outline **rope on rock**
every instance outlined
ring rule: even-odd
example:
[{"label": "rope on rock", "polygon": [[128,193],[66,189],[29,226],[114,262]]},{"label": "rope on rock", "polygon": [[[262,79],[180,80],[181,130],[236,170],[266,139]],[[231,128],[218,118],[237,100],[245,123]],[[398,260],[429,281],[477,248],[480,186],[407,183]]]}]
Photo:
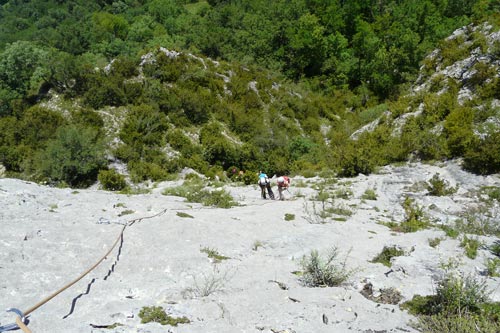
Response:
[{"label": "rope on rock", "polygon": [[[146,219],[151,219],[163,215],[167,210],[167,208],[156,214],[127,221],[123,226],[118,236],[111,247],[104,256],[100,258],[97,262],[75,279],[62,287],[50,295],[46,297],[25,311],[19,313],[19,310],[13,311],[19,314],[16,317],[16,323],[18,327],[12,327],[12,325],[0,326],[0,332],[19,328],[25,333],[31,333],[31,331],[26,325],[24,321],[25,318],[40,307],[48,302],[64,291],[68,289],[75,284],[92,271],[103,261],[107,258],[119,242],[123,235],[127,227],[129,227],[136,223]],[[5,330],[1,330],[4,326],[6,329]]]}]

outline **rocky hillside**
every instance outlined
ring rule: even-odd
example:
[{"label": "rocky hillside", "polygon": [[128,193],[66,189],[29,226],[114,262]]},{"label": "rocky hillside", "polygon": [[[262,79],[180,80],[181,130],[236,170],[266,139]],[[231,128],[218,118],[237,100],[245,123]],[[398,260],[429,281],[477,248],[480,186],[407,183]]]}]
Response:
[{"label": "rocky hillside", "polygon": [[[97,190],[58,189],[13,179],[0,179],[0,243],[3,249],[0,254],[0,305],[2,309],[13,307],[25,311],[78,277],[101,258],[118,239],[117,245],[100,265],[76,284],[29,314],[29,328],[34,332],[214,332],[296,333],[317,332],[418,332],[417,327],[427,327],[426,332],[473,332],[477,326],[488,332],[498,331],[500,260],[499,256],[500,182],[498,175],[477,176],[464,172],[455,161],[437,165],[416,163],[381,168],[377,174],[352,178],[294,178],[284,201],[262,200],[257,185],[227,184],[205,181],[202,188],[228,193],[234,204],[221,208],[197,201],[196,176],[184,180],[157,183],[142,194],[127,195]],[[0,326],[14,321],[14,313],[0,312]],[[120,231],[128,224],[121,239]]]},{"label": "rocky hillside", "polygon": [[[442,42],[439,48],[426,57],[421,68],[419,77],[411,88],[410,93],[394,103],[389,104],[381,116],[352,134],[350,138],[361,141],[360,145],[370,145],[372,139],[389,146],[391,150],[381,153],[383,160],[396,160],[404,156],[424,160],[446,159],[459,157],[464,159],[464,168],[475,173],[486,174],[500,171],[500,163],[498,152],[500,148],[500,32],[491,25],[486,23],[479,26],[470,25],[457,30]],[[391,139],[384,136],[387,132],[391,133]],[[395,137],[398,143],[392,142]]]}]

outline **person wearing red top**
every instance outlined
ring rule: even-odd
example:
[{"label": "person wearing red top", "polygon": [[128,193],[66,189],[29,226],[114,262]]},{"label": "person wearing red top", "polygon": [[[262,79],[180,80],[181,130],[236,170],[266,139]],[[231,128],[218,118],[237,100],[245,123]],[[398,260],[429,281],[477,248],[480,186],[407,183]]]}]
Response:
[{"label": "person wearing red top", "polygon": [[279,196],[279,200],[285,200],[283,193],[290,185],[290,178],[287,176],[282,176],[278,177],[277,181]]}]

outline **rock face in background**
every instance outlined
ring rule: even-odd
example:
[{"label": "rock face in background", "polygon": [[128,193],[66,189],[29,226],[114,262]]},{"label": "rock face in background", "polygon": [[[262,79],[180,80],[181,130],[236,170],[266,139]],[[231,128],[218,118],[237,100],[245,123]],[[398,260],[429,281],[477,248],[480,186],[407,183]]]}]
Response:
[{"label": "rock face in background", "polygon": [[[486,23],[480,26],[469,26],[458,29],[450,36],[446,40],[446,42],[456,42],[459,51],[463,52],[462,58],[450,64],[444,63],[443,60],[447,60],[443,54],[442,50],[438,49],[431,53],[425,60],[429,63],[433,63],[435,72],[429,77],[425,78],[425,73],[421,74],[414,89],[415,93],[424,90],[429,90],[432,80],[437,77],[448,78],[453,79],[461,83],[461,88],[459,92],[459,101],[462,105],[466,100],[472,100],[474,96],[473,86],[467,82],[475,77],[474,76],[477,72],[476,64],[481,63],[492,67],[492,71],[500,75],[500,31],[492,31],[493,27]],[[425,65],[420,69],[425,72]]]},{"label": "rock face in background", "polygon": [[[469,105],[473,106],[475,113],[479,114],[486,110],[496,110],[488,117],[480,116],[476,117],[484,120],[475,125],[475,135],[484,138],[485,129],[494,130],[500,129],[500,96],[498,92],[492,96],[478,96],[479,89],[487,84],[496,85],[500,76],[500,31],[493,31],[493,26],[487,23],[478,26],[472,25],[458,29],[442,43],[442,48],[434,50],[424,59],[419,76],[411,89],[409,99],[420,100],[419,96],[429,95],[435,93],[439,95],[457,87],[456,99],[459,106]],[[401,130],[410,117],[418,117],[427,111],[425,103],[421,102],[415,107],[409,106],[407,112],[394,119],[392,135],[397,136],[401,135]],[[362,133],[367,131],[372,132],[386,116],[390,116],[390,112],[385,112],[381,117],[359,129],[350,136],[355,140]],[[442,123],[437,123],[434,131],[437,136],[442,132]]]},{"label": "rock face in background", "polygon": [[[161,195],[163,189],[180,185],[181,181],[159,183],[146,194],[125,195],[97,190],[79,190],[50,188],[19,180],[0,178],[0,276],[0,308],[16,307],[25,310],[81,274],[101,257],[118,237],[123,224],[134,219],[143,218],[127,228],[119,245],[105,261],[81,281],[32,313],[29,325],[33,332],[289,332],[346,332],[401,331],[416,332],[409,324],[413,317],[398,306],[416,295],[429,295],[435,292],[435,283],[446,271],[455,270],[486,281],[492,300],[500,301],[499,279],[485,275],[485,261],[494,257],[488,247],[499,241],[497,236],[469,234],[477,223],[493,232],[499,232],[500,210],[498,199],[488,195],[486,189],[500,188],[500,175],[476,176],[463,172],[456,161],[440,165],[411,164],[385,167],[375,174],[347,179],[294,178],[286,201],[261,200],[258,186],[225,185],[224,189],[241,205],[228,209],[213,208],[187,202],[181,197]],[[345,283],[336,287],[313,288],[303,284],[299,275],[301,259],[316,249],[322,256],[332,248],[336,247],[352,274]],[[174,327],[152,323],[142,324],[138,315],[142,308],[161,305],[171,317],[187,317],[191,322]],[[410,197],[414,208],[422,211],[431,224],[418,232],[400,233],[394,226],[402,224],[408,217],[403,205]],[[463,235],[480,240],[483,244],[475,259],[468,258],[460,244]],[[384,248],[393,246],[402,250],[403,255],[391,258],[389,267],[372,261]],[[436,175],[453,191],[443,196],[430,195],[429,181]],[[457,220],[470,227],[461,230],[458,238],[447,237],[440,225],[456,226]],[[12,314],[2,312],[0,316],[0,326],[12,322]],[[215,252],[227,259],[215,259],[207,254]],[[96,328],[113,325],[111,329]]]}]

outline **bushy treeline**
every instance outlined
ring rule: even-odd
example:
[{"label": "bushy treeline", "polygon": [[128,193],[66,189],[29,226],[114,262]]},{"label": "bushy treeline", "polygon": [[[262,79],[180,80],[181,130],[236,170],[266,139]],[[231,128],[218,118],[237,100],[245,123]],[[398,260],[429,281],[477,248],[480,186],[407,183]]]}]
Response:
[{"label": "bushy treeline", "polygon": [[[410,154],[422,159],[437,159],[464,156],[464,165],[472,171],[484,174],[498,171],[498,130],[485,128],[479,137],[476,126],[494,111],[477,113],[475,101],[462,106],[456,105],[457,89],[451,89],[445,94],[432,93],[407,100],[395,98],[404,84],[416,76],[419,63],[427,51],[454,29],[494,10],[495,3],[486,0],[468,1],[304,1],[184,1],[164,0],[78,1],[2,1],[0,11],[0,162],[10,175],[76,186],[86,186],[98,179],[111,179],[110,188],[124,187],[123,180],[106,170],[110,159],[125,162],[133,181],[166,179],[186,166],[210,176],[220,175],[227,170],[266,170],[269,174],[329,170],[348,176],[372,172],[377,166],[407,159]],[[498,98],[498,79],[490,68],[478,67],[475,84],[484,100]],[[428,106],[424,114],[409,120],[401,130],[401,135],[393,135],[397,116],[417,107],[421,102]],[[361,126],[381,117],[387,109],[391,114],[382,117],[377,128],[352,139],[351,134]],[[444,121],[444,129],[436,133],[434,125]],[[481,84],[483,77],[494,77],[488,84]]]},{"label": "bushy treeline", "polygon": [[[95,180],[101,170],[106,171],[107,159],[118,159],[126,164],[133,181],[164,180],[184,167],[190,167],[209,176],[222,175],[225,170],[266,170],[270,173],[287,173],[304,169],[319,169],[325,166],[327,132],[321,131],[323,126],[340,117],[339,107],[329,103],[326,97],[309,92],[274,75],[270,72],[242,65],[219,62],[186,54],[158,49],[141,57],[120,56],[103,68],[93,68],[88,58],[80,57],[71,63],[79,70],[68,72],[67,84],[52,85],[49,78],[43,82],[51,85],[51,97],[31,105],[28,100],[12,99],[0,118],[0,160],[10,174],[41,180],[65,183],[72,186],[83,186]],[[46,70],[49,63],[38,63],[41,73]],[[12,45],[23,45],[22,41]]]},{"label": "bushy treeline", "polygon": [[279,71],[294,79],[309,79],[313,87],[323,90],[344,87],[366,89],[379,98],[397,96],[400,84],[415,78],[420,62],[439,40],[447,36],[455,29],[498,10],[495,0],[425,0],[421,1],[367,0],[342,1],[338,0],[282,0],[274,1],[254,0],[220,1],[171,0],[69,1],[34,1],[12,0],[2,2],[0,9],[0,50],[19,40],[26,40],[76,56],[89,53],[103,56],[108,60],[121,55],[136,55],[146,48],[161,46],[171,49],[187,50],[217,59],[259,65]]}]

